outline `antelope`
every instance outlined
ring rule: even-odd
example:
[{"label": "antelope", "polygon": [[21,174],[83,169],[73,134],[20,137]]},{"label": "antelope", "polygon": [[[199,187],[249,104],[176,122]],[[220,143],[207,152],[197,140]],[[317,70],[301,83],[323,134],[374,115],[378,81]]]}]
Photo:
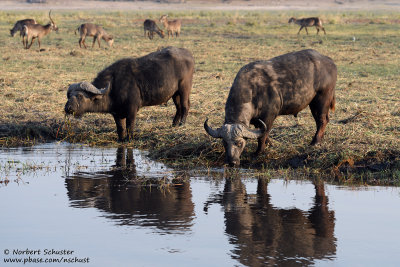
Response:
[{"label": "antelope", "polygon": [[167,16],[169,15],[162,15],[159,20],[167,31],[168,35],[168,38],[169,40],[170,32],[172,37],[173,37],[175,32],[176,36],[177,38],[180,34],[181,26],[181,20],[179,19],[168,21]]},{"label": "antelope", "polygon": [[114,41],[113,36],[108,34],[101,26],[90,23],[86,23],[81,25],[75,30],[75,35],[78,30],[80,34],[79,45],[81,49],[82,47],[82,43],[85,49],[86,49],[85,39],[87,36],[91,36],[95,37],[93,38],[92,49],[94,46],[97,39],[97,41],[100,49],[100,39],[102,39],[107,42],[110,47],[112,47]]},{"label": "antelope", "polygon": [[308,36],[308,32],[307,27],[310,27],[315,26],[317,30],[317,34],[319,34],[319,29],[323,30],[325,35],[326,35],[326,33],[324,27],[322,26],[322,22],[320,18],[316,17],[305,18],[301,19],[297,19],[293,17],[291,18],[290,18],[288,23],[292,23],[292,22],[301,26],[297,34],[299,34],[304,27]]},{"label": "antelope", "polygon": [[[58,28],[53,20],[52,21],[51,14],[51,10],[49,13],[50,23],[44,26],[40,24],[25,24],[23,30],[21,34],[23,39],[23,44],[25,49],[29,49],[33,43],[36,38],[38,39],[39,50],[40,52],[40,48],[41,42],[40,43],[41,38],[47,35],[52,31],[54,31],[58,32]],[[28,42],[30,38],[32,40],[31,41],[28,47]],[[25,39],[26,36],[26,41]]]},{"label": "antelope", "polygon": [[20,36],[22,37],[24,26],[24,25],[31,24],[36,24],[36,20],[34,19],[22,19],[24,20],[19,20],[15,23],[13,28],[11,29],[10,30],[10,34],[13,38],[17,31],[20,31]]},{"label": "antelope", "polygon": [[[164,38],[165,36],[164,32],[160,29],[154,20],[146,19],[144,22],[143,27],[144,25],[144,37],[146,38],[146,35],[149,39],[152,40],[154,36],[154,32],[158,34],[161,38]],[[146,30],[147,32],[147,36],[146,34]]]}]

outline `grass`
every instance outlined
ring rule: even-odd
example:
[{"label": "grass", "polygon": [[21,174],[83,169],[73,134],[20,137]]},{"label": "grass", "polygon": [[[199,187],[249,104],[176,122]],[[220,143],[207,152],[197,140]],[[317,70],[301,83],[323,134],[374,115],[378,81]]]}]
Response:
[{"label": "grass", "polygon": [[[336,90],[337,105],[327,129],[324,141],[320,146],[312,147],[308,146],[315,131],[315,123],[308,108],[299,114],[299,124],[290,116],[278,117],[271,132],[272,144],[265,153],[254,159],[251,153],[256,149],[256,140],[249,142],[242,156],[242,166],[268,173],[272,169],[295,175],[321,176],[342,181],[362,180],[367,182],[399,184],[400,178],[400,74],[399,37],[400,14],[392,11],[348,11],[344,12],[326,11],[319,12],[287,11],[189,11],[157,12],[117,11],[113,12],[75,11],[53,11],[52,16],[60,29],[59,34],[52,33],[43,39],[42,46],[46,51],[38,52],[37,43],[29,50],[24,50],[18,37],[11,38],[8,31],[16,20],[32,17],[44,24],[48,22],[47,11],[0,11],[0,146],[30,145],[40,142],[59,140],[83,143],[95,146],[116,146],[117,135],[112,116],[108,114],[87,114],[81,120],[65,117],[63,111],[66,100],[66,91],[70,83],[93,79],[99,71],[116,60],[125,57],[139,57],[163,47],[172,46],[184,47],[192,51],[196,62],[190,110],[186,126],[171,128],[175,108],[171,101],[167,106],[146,107],[140,110],[136,123],[135,140],[128,145],[141,149],[149,150],[152,158],[161,160],[173,167],[191,168],[195,167],[206,168],[223,165],[224,150],[220,141],[208,137],[203,128],[204,119],[209,116],[209,123],[215,127],[220,126],[224,119],[224,106],[230,87],[237,72],[244,65],[257,59],[266,59],[289,52],[308,48],[312,48],[334,59],[338,67],[338,80]],[[157,19],[164,13],[168,13],[171,18],[181,18],[183,22],[182,35],[177,39],[161,39],[157,37],[152,41],[144,38],[142,24],[145,18]],[[117,39],[112,50],[102,40],[102,48],[80,49],[74,31],[78,25],[88,21],[100,24]],[[309,37],[303,32],[297,36],[298,27],[287,23],[291,16],[300,17],[318,15],[324,20],[327,35],[315,36],[315,29],[309,29]]]}]

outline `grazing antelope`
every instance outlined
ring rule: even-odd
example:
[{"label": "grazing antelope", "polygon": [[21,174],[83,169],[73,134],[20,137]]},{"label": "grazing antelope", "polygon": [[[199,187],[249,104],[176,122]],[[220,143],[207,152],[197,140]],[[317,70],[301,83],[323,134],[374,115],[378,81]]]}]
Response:
[{"label": "grazing antelope", "polygon": [[[147,37],[151,40],[152,40],[154,36],[154,32],[158,34],[161,38],[164,38],[165,36],[164,32],[160,29],[154,20],[146,19],[144,22],[143,27],[144,25],[144,37],[148,36]],[[146,36],[146,31],[147,31],[147,35]]]},{"label": "grazing antelope", "polygon": [[289,19],[289,23],[293,23],[292,22],[301,26],[297,34],[299,34],[304,27],[308,36],[308,32],[307,27],[310,27],[315,26],[317,30],[317,34],[319,34],[319,29],[323,30],[325,35],[326,35],[326,33],[324,28],[322,25],[322,20],[317,17],[313,17],[301,19],[297,19],[293,17]]},{"label": "grazing antelope", "polygon": [[24,25],[31,24],[36,24],[36,23],[35,19],[23,19],[25,20],[20,20],[15,23],[13,28],[11,29],[10,30],[10,34],[13,38],[17,31],[20,31],[20,35],[22,38],[22,36]]},{"label": "grazing antelope", "polygon": [[[58,31],[58,28],[53,20],[52,21],[51,14],[51,10],[49,13],[50,23],[44,26],[40,24],[25,24],[23,28],[23,32],[21,33],[23,40],[23,44],[25,49],[29,49],[33,43],[36,38],[38,39],[39,50],[40,52],[40,48],[41,42],[40,43],[41,38],[47,35],[52,31]],[[28,42],[30,38],[32,40],[31,41],[28,47]]]},{"label": "grazing antelope", "polygon": [[87,36],[91,36],[95,37],[93,38],[92,49],[94,46],[97,39],[97,41],[100,49],[100,39],[102,39],[107,42],[110,47],[112,47],[114,41],[113,36],[108,34],[101,26],[90,23],[86,23],[81,25],[75,30],[75,35],[78,30],[80,34],[79,45],[81,49],[82,47],[82,43],[85,49],[87,48],[85,42],[86,35]]},{"label": "grazing antelope", "polygon": [[168,35],[168,39],[171,33],[171,37],[172,35],[173,37],[175,32],[177,38],[180,34],[181,26],[181,20],[179,19],[168,21],[167,16],[169,15],[162,15],[159,20],[164,26],[164,27],[167,31]]}]

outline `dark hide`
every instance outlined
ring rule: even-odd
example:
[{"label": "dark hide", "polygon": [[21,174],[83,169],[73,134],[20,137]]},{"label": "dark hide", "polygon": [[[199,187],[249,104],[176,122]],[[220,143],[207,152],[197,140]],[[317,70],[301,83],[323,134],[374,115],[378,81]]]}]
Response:
[{"label": "dark hide", "polygon": [[[313,145],[318,143],[322,140],[326,126],[329,120],[329,109],[334,110],[335,102],[335,87],[337,76],[337,69],[332,59],[320,54],[316,51],[310,49],[281,55],[266,61],[259,61],[253,62],[241,68],[236,77],[231,88],[225,107],[225,124],[220,129],[214,130],[205,125],[207,132],[213,131],[213,136],[223,138],[228,162],[232,165],[239,165],[240,161],[239,157],[244,147],[244,138],[231,133],[227,135],[223,133],[227,125],[242,125],[249,127],[251,123],[257,128],[262,127],[260,120],[266,124],[266,131],[258,136],[258,147],[256,153],[264,152],[268,135],[277,116],[282,115],[295,115],[309,105],[316,123],[317,131],[311,143]],[[241,149],[238,150],[237,143],[241,143]]]},{"label": "dark hide", "polygon": [[[69,92],[68,99],[65,109],[67,114],[81,115],[86,112],[102,112],[111,113],[114,117],[117,127],[117,131],[120,142],[132,137],[135,120],[137,112],[141,107],[157,105],[163,104],[172,98],[176,107],[176,114],[173,120],[173,125],[181,125],[185,123],[190,104],[189,97],[191,91],[194,68],[194,60],[192,55],[188,50],[181,48],[169,47],[139,58],[128,58],[122,59],[114,63],[99,73],[92,83],[96,88],[105,88],[110,85],[111,89],[107,90],[105,94],[92,94],[87,92],[77,91]],[[79,93],[84,95],[79,97]]]},{"label": "dark hide", "polygon": [[12,29],[10,29],[10,34],[13,38],[17,31],[20,31],[20,35],[25,25],[33,24],[37,24],[36,23],[35,19],[23,19],[25,20],[21,20],[17,21]]}]

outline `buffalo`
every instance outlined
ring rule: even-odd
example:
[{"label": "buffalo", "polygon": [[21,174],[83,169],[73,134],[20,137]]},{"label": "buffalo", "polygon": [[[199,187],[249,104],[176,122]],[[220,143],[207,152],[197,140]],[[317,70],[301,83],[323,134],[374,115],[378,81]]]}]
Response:
[{"label": "buffalo", "polygon": [[138,111],[141,107],[157,105],[163,104],[172,98],[176,107],[176,112],[173,122],[173,126],[184,124],[189,111],[190,103],[189,96],[191,91],[194,68],[194,60],[191,52],[183,48],[168,47],[139,58],[125,58],[117,61],[100,72],[92,83],[86,82],[76,83],[69,86],[67,94],[68,101],[65,106],[65,110],[66,114],[72,114],[77,117],[81,116],[85,113],[89,112],[112,113],[117,127],[118,141],[124,141],[132,139],[135,120]]},{"label": "buffalo", "polygon": [[[300,111],[309,106],[316,123],[317,130],[313,139],[311,145],[321,142],[329,119],[329,109],[335,110],[335,88],[337,77],[337,69],[332,59],[311,49],[280,55],[267,61],[256,61],[248,64],[241,68],[236,76],[230,91],[225,107],[225,121],[222,127],[213,130],[208,124],[208,119],[204,123],[204,128],[209,135],[215,138],[222,138],[226,154],[226,161],[232,166],[240,166],[240,157],[248,138],[258,138],[257,154],[265,150],[267,139],[273,123],[278,115],[297,115]],[[257,129],[249,129],[251,123]]]}]

